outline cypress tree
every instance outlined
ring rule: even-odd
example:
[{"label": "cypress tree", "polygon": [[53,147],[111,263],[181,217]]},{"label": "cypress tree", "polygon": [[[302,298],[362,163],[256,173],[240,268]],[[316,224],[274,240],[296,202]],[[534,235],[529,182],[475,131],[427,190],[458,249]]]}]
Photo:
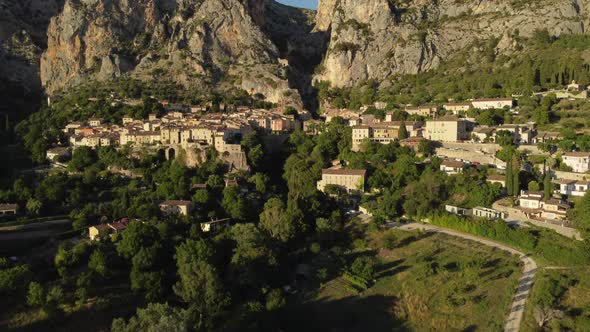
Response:
[{"label": "cypress tree", "polygon": [[552,197],[552,186],[551,179],[550,170],[547,170],[545,173],[544,181],[543,185],[544,189],[544,196],[546,200]]},{"label": "cypress tree", "polygon": [[520,166],[518,158],[514,153],[512,157],[513,159],[512,163],[513,169],[513,185],[512,183],[513,189],[513,195],[515,196],[519,195],[520,191],[520,181],[519,177],[520,173]]},{"label": "cypress tree", "polygon": [[507,194],[510,196],[514,195],[513,194],[513,181],[512,162],[512,156],[511,156],[507,159],[506,174],[506,182]]},{"label": "cypress tree", "polygon": [[398,136],[399,140],[402,140],[408,138],[409,136],[406,126],[404,121],[402,121],[400,125],[399,131],[398,132]]}]

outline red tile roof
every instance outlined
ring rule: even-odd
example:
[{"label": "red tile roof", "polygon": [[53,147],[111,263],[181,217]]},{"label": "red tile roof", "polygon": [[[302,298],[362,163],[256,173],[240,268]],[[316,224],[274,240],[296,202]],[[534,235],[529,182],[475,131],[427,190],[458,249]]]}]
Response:
[{"label": "red tile roof", "polygon": [[365,176],[366,174],[366,170],[345,169],[323,169],[321,174],[332,175],[354,175]]}]

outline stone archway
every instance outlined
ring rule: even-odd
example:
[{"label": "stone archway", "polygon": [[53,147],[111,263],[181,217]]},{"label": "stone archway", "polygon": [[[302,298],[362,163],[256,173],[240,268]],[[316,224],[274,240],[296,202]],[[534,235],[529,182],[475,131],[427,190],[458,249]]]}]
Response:
[{"label": "stone archway", "polygon": [[162,148],[160,149],[158,149],[157,154],[158,159],[161,161],[167,160],[167,153],[166,149]]},{"label": "stone archway", "polygon": [[173,148],[169,148],[168,150],[167,148],[166,154],[167,160],[174,160],[176,157],[176,150]]}]

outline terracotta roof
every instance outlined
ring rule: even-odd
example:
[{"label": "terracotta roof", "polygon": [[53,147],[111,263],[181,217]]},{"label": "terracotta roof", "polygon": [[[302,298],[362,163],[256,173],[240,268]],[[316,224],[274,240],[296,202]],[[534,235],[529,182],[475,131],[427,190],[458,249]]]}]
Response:
[{"label": "terracotta roof", "polygon": [[561,206],[565,206],[569,207],[569,205],[563,204],[561,200],[553,198],[552,198],[548,200],[547,199],[546,204]]},{"label": "terracotta roof", "polygon": [[93,227],[100,231],[104,231],[109,229],[109,225],[105,224],[98,224],[100,225],[96,225],[89,227],[91,228]]},{"label": "terracotta roof", "polygon": [[422,106],[407,106],[406,105],[405,110],[418,110],[438,108],[438,106],[430,105],[426,105]]},{"label": "terracotta roof", "polygon": [[563,154],[563,156],[574,157],[590,157],[590,152],[567,152]]},{"label": "terracotta roof", "polygon": [[168,200],[161,203],[160,202],[160,206],[187,206],[191,204],[191,201],[181,200]]},{"label": "terracotta roof", "polygon": [[66,147],[54,147],[56,148],[52,148],[46,151],[49,153],[68,153],[69,151],[70,150]]},{"label": "terracotta roof", "polygon": [[544,192],[538,191],[524,191],[523,194],[527,196],[543,197],[544,196]]},{"label": "terracotta roof", "polygon": [[505,181],[506,179],[505,175],[488,175],[487,178],[488,181]]},{"label": "terracotta roof", "polygon": [[473,104],[465,102],[467,103],[447,103],[443,105],[445,106],[473,106],[471,105]]},{"label": "terracotta roof", "polygon": [[321,174],[334,175],[354,175],[365,176],[366,174],[366,170],[348,169],[323,169]]},{"label": "terracotta roof", "polygon": [[128,225],[127,224],[127,223],[120,222],[116,222],[108,225],[116,231],[121,231],[126,229]]},{"label": "terracotta roof", "polygon": [[0,204],[0,210],[14,210],[18,209],[18,205],[16,204]]},{"label": "terracotta roof", "polygon": [[447,122],[454,121],[458,122],[461,121],[465,121],[465,119],[454,117],[442,117],[440,118],[426,121],[429,122]]},{"label": "terracotta roof", "polygon": [[578,181],[574,180],[571,180],[563,179],[558,181],[555,183],[564,184],[574,184]]},{"label": "terracotta roof", "polygon": [[441,164],[442,166],[446,166],[454,168],[460,168],[464,166],[466,164],[462,162],[455,160],[444,160]]},{"label": "terracotta roof", "polygon": [[475,102],[485,102],[502,101],[513,101],[513,99],[511,98],[483,98],[481,99],[476,99],[472,101]]}]

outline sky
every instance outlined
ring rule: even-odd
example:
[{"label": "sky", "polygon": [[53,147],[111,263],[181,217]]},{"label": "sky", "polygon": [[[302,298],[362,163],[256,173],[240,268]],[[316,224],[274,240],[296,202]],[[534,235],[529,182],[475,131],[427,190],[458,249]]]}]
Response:
[{"label": "sky", "polygon": [[308,8],[313,9],[317,9],[317,0],[278,0],[278,2],[288,5],[292,6]]}]

